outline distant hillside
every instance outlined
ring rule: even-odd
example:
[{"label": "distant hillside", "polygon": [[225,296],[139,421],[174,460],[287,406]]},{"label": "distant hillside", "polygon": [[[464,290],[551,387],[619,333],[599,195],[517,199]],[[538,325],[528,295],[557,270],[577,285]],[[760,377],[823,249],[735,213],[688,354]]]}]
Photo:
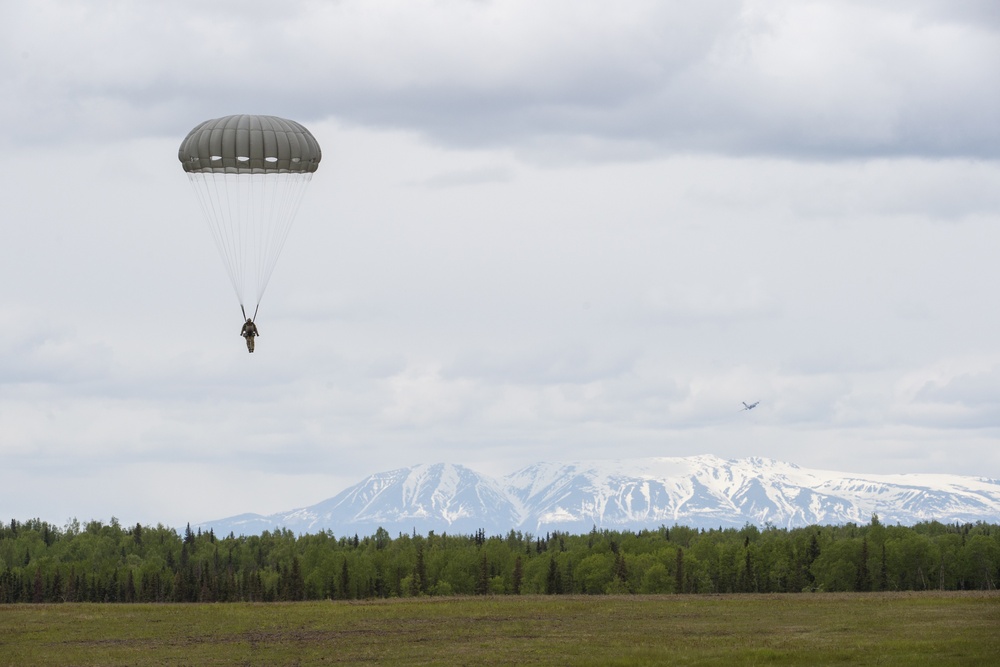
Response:
[{"label": "distant hillside", "polygon": [[693,527],[739,527],[748,524],[794,527],[817,524],[867,523],[875,512],[883,523],[909,525],[924,521],[997,523],[1000,519],[1000,481],[986,478],[937,474],[878,475],[810,470],[788,463],[760,458],[725,460],[708,455],[682,458],[652,458],[561,463],[536,463],[496,481],[459,464],[423,464],[376,474],[316,505],[268,515],[246,514],[202,523],[198,527],[220,534],[255,534],[284,527],[300,534],[328,530],[338,535],[373,534],[380,526],[395,535],[400,532],[470,534],[482,528],[488,534],[503,534],[513,529],[539,534],[554,530],[581,533],[593,528],[636,529],[678,524]]}]

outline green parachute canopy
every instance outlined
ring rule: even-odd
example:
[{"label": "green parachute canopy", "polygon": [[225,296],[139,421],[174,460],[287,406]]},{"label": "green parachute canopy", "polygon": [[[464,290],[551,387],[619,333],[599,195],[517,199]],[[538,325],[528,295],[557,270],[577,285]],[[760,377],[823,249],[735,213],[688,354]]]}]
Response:
[{"label": "green parachute canopy", "polygon": [[273,116],[259,115],[233,115],[202,122],[189,133],[179,148],[178,157],[197,194],[241,307],[253,306],[255,312],[286,240],[306,187],[317,168],[322,156],[319,144],[310,132],[297,122]]},{"label": "green parachute canopy", "polygon": [[253,115],[234,115],[203,122],[192,130],[181,144],[178,156],[186,173],[228,173],[315,172],[321,159],[321,151],[318,143],[310,132],[299,123],[273,116]]}]

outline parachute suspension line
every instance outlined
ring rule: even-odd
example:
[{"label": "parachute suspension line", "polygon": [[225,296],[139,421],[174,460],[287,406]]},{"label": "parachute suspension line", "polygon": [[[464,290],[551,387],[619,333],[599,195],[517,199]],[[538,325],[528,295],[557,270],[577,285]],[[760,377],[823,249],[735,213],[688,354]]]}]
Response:
[{"label": "parachute suspension line", "polygon": [[227,220],[226,211],[222,206],[226,188],[219,188],[219,179],[223,175],[202,173],[188,173],[189,180],[195,191],[202,208],[216,247],[223,261],[225,268],[237,297],[242,300],[241,289],[235,269],[237,262],[236,248],[233,244],[233,233],[225,234],[224,228],[232,229],[232,220]]},{"label": "parachute suspension line", "polygon": [[266,205],[268,228],[261,233],[265,238],[262,245],[268,249],[267,253],[261,257],[261,262],[259,275],[258,293],[262,294],[266,288],[281,250],[280,244],[276,242],[276,234],[286,222],[282,218],[282,212],[285,210],[282,203],[283,196],[287,189],[292,175],[286,174],[279,174],[277,178],[268,180],[269,190]]},{"label": "parachute suspension line", "polygon": [[[238,175],[212,173],[211,178],[214,189],[213,197],[218,202],[219,210],[219,216],[216,222],[219,234],[226,248],[227,267],[238,297],[242,304],[245,284],[245,276],[241,268],[242,251],[244,246],[241,233],[240,199],[238,189],[239,179]],[[235,184],[230,187],[230,182]]]},{"label": "parachute suspension line", "polygon": [[240,305],[244,320],[246,319],[246,314],[245,309],[242,303]]},{"label": "parachute suspension line", "polygon": [[268,284],[278,259],[286,242],[306,189],[312,177],[312,173],[280,174],[281,178],[272,180],[275,192],[271,193],[269,212],[269,217],[273,222],[269,229],[265,262],[259,275],[261,281],[258,290],[258,295],[262,295]]},{"label": "parachute suspension line", "polygon": [[245,186],[245,179],[243,174],[238,173],[231,176],[223,174],[223,178],[229,178],[234,182],[235,187],[224,186],[223,190],[225,195],[229,211],[228,222],[230,226],[228,234],[234,245],[234,269],[239,287],[239,297],[242,303],[245,297],[246,279],[246,267],[245,256],[249,240],[246,228],[246,218],[253,209],[247,205],[243,190]]},{"label": "parachute suspension line", "polygon": [[[243,245],[240,232],[241,231],[238,186],[238,175],[218,174],[212,173],[211,178],[214,189],[214,197],[219,206],[219,216],[216,222],[219,234],[225,247],[229,273],[238,297],[242,301],[245,282],[245,277],[241,267],[241,260]],[[236,181],[237,188],[229,187],[228,181]]]},{"label": "parachute suspension line", "polygon": [[[227,219],[234,224],[226,231],[220,230],[220,236],[229,239],[234,246],[230,257],[223,257],[233,265],[233,281],[242,302],[259,304],[288,236],[306,186],[311,179],[312,173],[283,173],[279,174],[255,174],[225,175],[233,179],[224,193],[220,189],[218,194],[226,199],[230,209],[234,200],[240,207],[239,215],[229,215]],[[256,288],[254,294],[249,293],[251,288]],[[238,181],[238,187],[231,187]]]},{"label": "parachute suspension line", "polygon": [[249,270],[254,281],[252,285],[254,289],[252,302],[258,304],[262,296],[261,284],[262,280],[262,274],[265,264],[265,258],[269,256],[271,251],[266,241],[266,231],[270,223],[271,214],[268,209],[269,193],[269,185],[276,175],[272,175],[266,178],[259,174],[251,174],[247,176],[245,198],[248,204],[245,232],[251,247],[244,261],[244,267]]},{"label": "parachute suspension line", "polygon": [[241,305],[259,304],[287,239],[312,173],[255,174],[189,173],[189,180],[194,187],[218,251],[222,259],[234,290]]},{"label": "parachute suspension line", "polygon": [[270,192],[273,188],[274,181],[281,174],[275,174],[265,178],[262,174],[252,180],[248,200],[253,202],[253,214],[258,216],[250,227],[254,237],[254,247],[256,254],[252,259],[254,268],[255,288],[255,301],[258,306],[263,294],[262,284],[264,280],[263,274],[266,264],[266,258],[272,253],[265,236],[273,218],[273,213],[269,204],[273,199]]}]

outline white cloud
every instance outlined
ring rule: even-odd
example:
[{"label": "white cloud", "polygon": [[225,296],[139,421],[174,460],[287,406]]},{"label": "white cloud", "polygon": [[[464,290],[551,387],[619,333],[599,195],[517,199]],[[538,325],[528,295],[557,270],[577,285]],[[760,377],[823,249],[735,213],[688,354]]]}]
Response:
[{"label": "white cloud", "polygon": [[[156,5],[54,1],[16,5],[0,29],[0,74],[10,94],[0,99],[3,240],[0,260],[0,511],[60,521],[69,516],[196,522],[239,511],[271,512],[316,502],[373,471],[445,459],[499,475],[537,460],[663,455],[769,456],[815,467],[890,472],[940,470],[974,475],[997,467],[995,398],[1000,174],[996,161],[996,13],[987,5],[830,3],[628,4],[447,3],[287,3],[280,18],[262,22],[267,3]],[[176,156],[177,144],[198,119],[235,111],[280,113],[306,121],[325,154],[261,306],[258,351],[249,357],[239,336],[238,306]],[[759,409],[740,413],[742,400],[761,400]],[[271,109],[253,108],[264,90]]]},{"label": "white cloud", "polygon": [[15,141],[177,134],[202,118],[234,111],[283,114],[310,121],[331,117],[371,127],[409,129],[438,141],[466,147],[514,146],[537,160],[637,158],[688,151],[823,157],[897,155],[996,157],[1000,141],[994,120],[1000,107],[995,81],[1000,48],[993,29],[969,18],[993,13],[987,8],[951,10],[952,3],[895,4],[731,1],[701,5],[647,2],[614,5],[575,2],[535,3],[419,2],[394,4],[286,2],[281,13],[251,3],[181,4],[154,7],[52,0],[17,9],[7,24],[3,57],[12,96],[0,112],[6,127],[19,127]]}]

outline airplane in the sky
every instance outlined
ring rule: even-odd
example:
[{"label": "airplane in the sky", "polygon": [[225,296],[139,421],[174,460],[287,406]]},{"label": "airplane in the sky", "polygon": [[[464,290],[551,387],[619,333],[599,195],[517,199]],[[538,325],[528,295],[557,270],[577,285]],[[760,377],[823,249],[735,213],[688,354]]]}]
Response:
[{"label": "airplane in the sky", "polygon": [[744,408],[740,411],[751,410],[756,407],[759,403],[759,401],[753,403],[748,405],[746,402],[743,402]]}]

